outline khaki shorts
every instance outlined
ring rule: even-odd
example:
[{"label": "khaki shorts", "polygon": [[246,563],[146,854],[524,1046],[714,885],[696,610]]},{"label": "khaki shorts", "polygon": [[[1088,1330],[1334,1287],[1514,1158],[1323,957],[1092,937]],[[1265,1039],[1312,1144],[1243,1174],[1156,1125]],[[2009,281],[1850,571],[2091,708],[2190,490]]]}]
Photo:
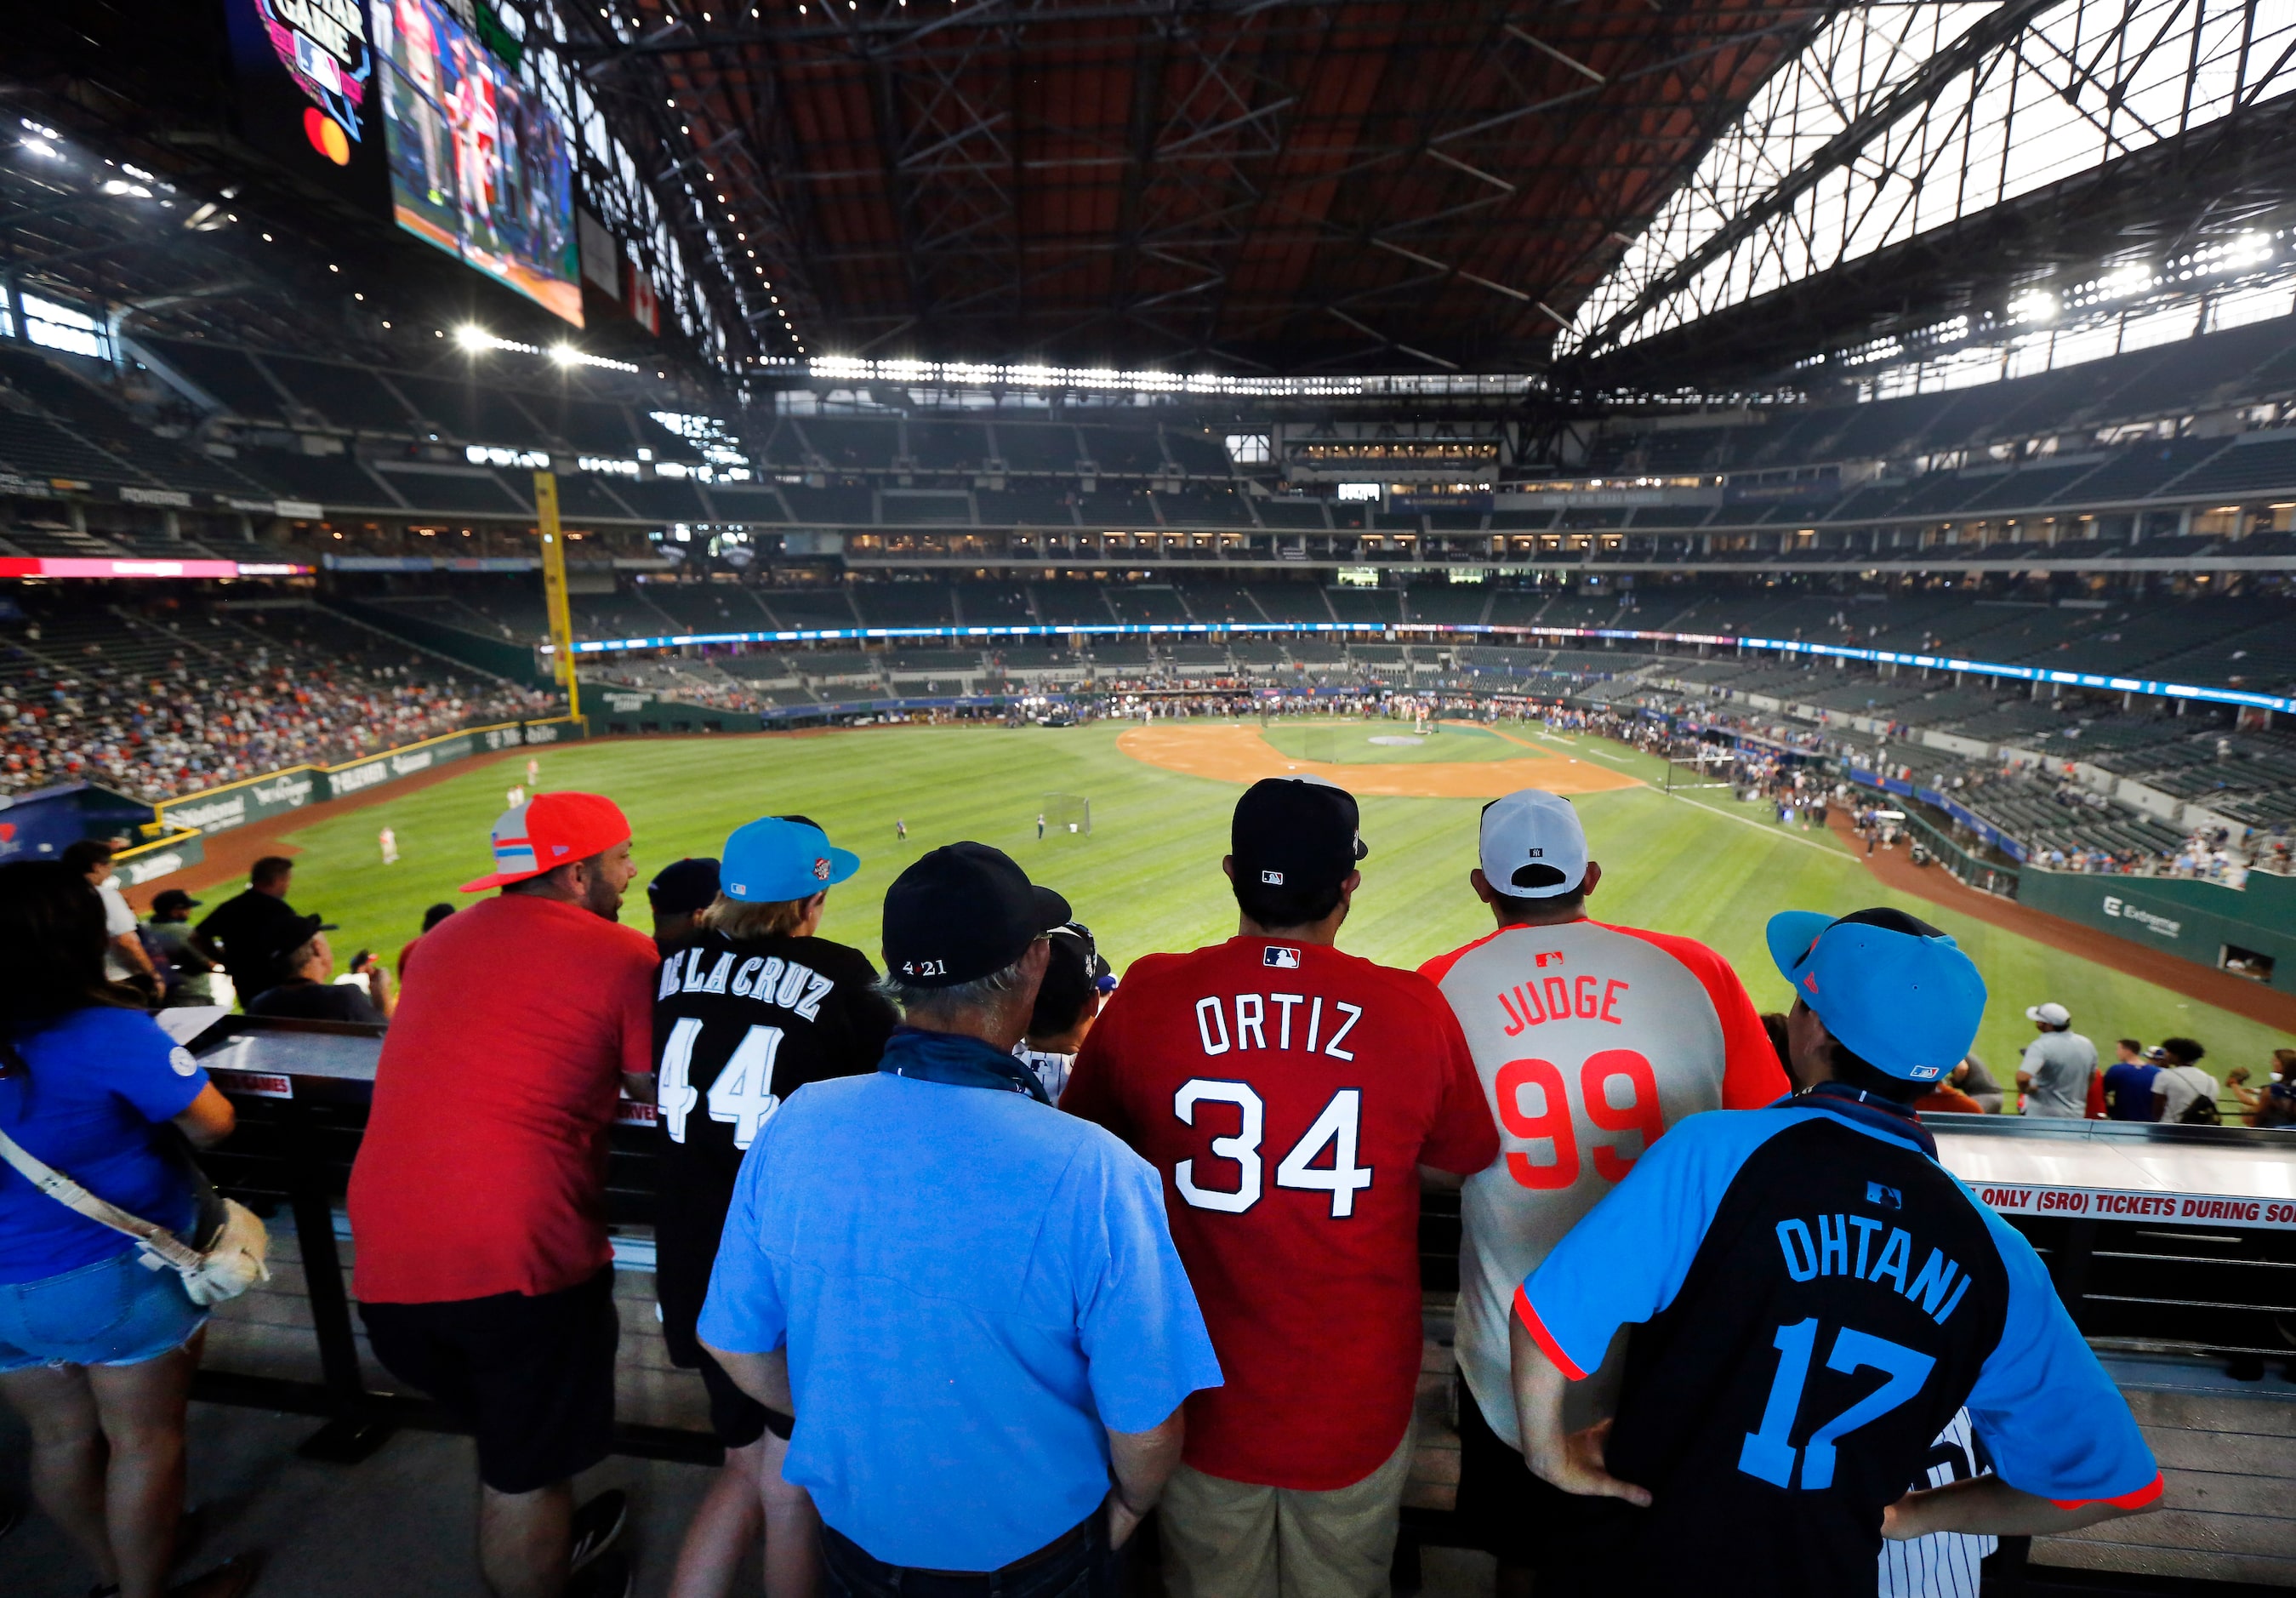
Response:
[{"label": "khaki shorts", "polygon": [[1414,1433],[1409,1429],[1391,1456],[1367,1478],[1342,1488],[1317,1492],[1239,1483],[1180,1465],[1167,1487],[1158,1511],[1167,1598],[1386,1598],[1401,1503],[1413,1454]]}]

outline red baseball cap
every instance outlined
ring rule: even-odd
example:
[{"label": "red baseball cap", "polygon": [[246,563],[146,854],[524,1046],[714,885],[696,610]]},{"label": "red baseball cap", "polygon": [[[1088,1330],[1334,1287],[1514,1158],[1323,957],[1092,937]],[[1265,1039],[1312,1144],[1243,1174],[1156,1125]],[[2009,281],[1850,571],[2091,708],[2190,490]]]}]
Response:
[{"label": "red baseball cap", "polygon": [[548,792],[502,813],[494,825],[491,836],[496,871],[461,886],[463,893],[477,893],[527,880],[565,864],[590,857],[631,838],[633,829],[617,803],[602,795],[575,792]]}]

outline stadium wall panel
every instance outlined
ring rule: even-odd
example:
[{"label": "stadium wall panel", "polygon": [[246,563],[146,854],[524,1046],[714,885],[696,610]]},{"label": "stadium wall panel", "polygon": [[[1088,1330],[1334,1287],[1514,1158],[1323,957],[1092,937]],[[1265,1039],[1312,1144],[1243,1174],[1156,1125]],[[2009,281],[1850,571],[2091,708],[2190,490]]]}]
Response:
[{"label": "stadium wall panel", "polygon": [[83,837],[128,834],[150,821],[152,807],[110,789],[82,781],[17,795],[0,814],[0,861],[48,858]]},{"label": "stadium wall panel", "polygon": [[325,598],[323,603],[370,627],[391,634],[520,686],[550,687],[555,680],[537,668],[533,651],[425,618],[406,614],[392,607],[370,605],[340,596]]},{"label": "stadium wall panel", "polygon": [[2263,954],[2274,961],[2271,988],[2296,992],[2296,880],[2251,872],[2243,890],[2197,880],[2043,871],[2028,869],[2021,873],[2017,898],[2023,905],[2097,929],[2148,949],[2216,969],[2227,945]]}]

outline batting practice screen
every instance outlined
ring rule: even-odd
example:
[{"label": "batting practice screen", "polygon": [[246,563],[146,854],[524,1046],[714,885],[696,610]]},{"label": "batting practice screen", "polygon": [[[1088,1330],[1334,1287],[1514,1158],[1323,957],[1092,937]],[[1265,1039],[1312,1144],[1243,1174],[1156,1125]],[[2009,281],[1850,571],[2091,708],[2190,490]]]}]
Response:
[{"label": "batting practice screen", "polygon": [[1054,793],[1045,795],[1043,810],[1047,835],[1089,835],[1092,829],[1090,800],[1083,795]]}]

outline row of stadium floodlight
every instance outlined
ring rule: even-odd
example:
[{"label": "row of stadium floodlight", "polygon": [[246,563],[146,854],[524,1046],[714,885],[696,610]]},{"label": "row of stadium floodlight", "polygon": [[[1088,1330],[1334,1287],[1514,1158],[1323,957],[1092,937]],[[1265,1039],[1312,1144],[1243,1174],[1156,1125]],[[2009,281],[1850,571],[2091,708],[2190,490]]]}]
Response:
[{"label": "row of stadium floodlight", "polygon": [[1485,623],[1221,622],[1200,622],[940,625],[745,630],[575,641],[570,651],[578,656],[698,646],[1086,636],[1097,637],[1248,633],[1268,635],[1413,635],[1612,639],[1730,647],[1958,672],[2047,684],[2296,713],[2296,697],[2249,691],[1808,641],[1639,630],[1495,625]]}]

